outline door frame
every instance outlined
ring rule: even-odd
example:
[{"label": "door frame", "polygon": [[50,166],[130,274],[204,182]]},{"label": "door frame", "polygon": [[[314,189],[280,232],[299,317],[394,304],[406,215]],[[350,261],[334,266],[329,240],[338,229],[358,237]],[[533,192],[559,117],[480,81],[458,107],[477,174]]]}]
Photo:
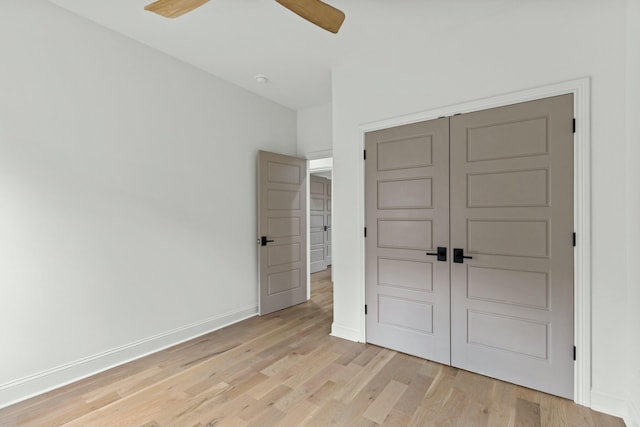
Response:
[{"label": "door frame", "polygon": [[[590,77],[577,79],[481,99],[364,124],[360,128],[362,150],[365,145],[365,133],[377,130],[434,119],[439,117],[488,109],[555,96],[569,94],[574,94],[574,116],[576,120],[576,131],[574,135],[574,225],[577,238],[574,254],[574,340],[577,351],[577,355],[574,367],[574,401],[584,406],[591,407],[590,391],[591,387],[591,208],[591,170],[590,105]],[[360,204],[364,207],[365,183],[365,168],[361,167],[362,177],[360,181]],[[360,311],[361,341],[366,343],[366,320],[364,312]],[[365,265],[364,246],[362,246],[360,273],[364,279]],[[361,289],[361,300],[365,301],[365,283],[363,279]],[[363,208],[361,222],[365,223],[365,212]]]}]

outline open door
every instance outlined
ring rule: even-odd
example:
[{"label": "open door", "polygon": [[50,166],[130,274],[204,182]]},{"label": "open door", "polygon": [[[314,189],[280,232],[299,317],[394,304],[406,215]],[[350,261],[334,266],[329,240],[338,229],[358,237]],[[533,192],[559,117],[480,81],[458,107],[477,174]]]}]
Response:
[{"label": "open door", "polygon": [[264,315],[307,301],[307,244],[306,239],[307,217],[306,213],[307,193],[307,160],[263,151],[259,151],[258,172],[258,230],[259,300],[259,314]]}]

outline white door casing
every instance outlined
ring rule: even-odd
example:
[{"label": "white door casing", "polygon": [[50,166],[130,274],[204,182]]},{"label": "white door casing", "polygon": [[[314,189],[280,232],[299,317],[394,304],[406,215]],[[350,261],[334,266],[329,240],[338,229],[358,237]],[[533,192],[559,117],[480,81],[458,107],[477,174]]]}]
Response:
[{"label": "white door casing", "polygon": [[[574,100],[575,131],[574,136],[574,226],[577,236],[576,245],[574,249],[574,339],[576,347],[576,360],[574,364],[574,402],[591,407],[591,217],[591,182],[590,77],[576,79],[484,98],[428,110],[363,124],[359,126],[363,150],[366,132],[374,131],[434,119],[440,117],[476,111],[565,94],[573,94]],[[335,321],[332,327],[332,335],[356,341],[366,342],[366,316],[362,309],[358,329],[352,329]],[[365,303],[365,259],[364,244],[361,248],[361,273],[359,277],[361,301]],[[361,164],[360,197],[357,201],[359,210],[364,212],[364,163]],[[362,215],[359,220],[362,227],[366,224]]]}]

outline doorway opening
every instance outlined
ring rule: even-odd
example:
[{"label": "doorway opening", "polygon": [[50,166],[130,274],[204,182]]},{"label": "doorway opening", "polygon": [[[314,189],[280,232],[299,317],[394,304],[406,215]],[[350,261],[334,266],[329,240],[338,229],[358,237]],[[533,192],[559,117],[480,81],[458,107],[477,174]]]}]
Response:
[{"label": "doorway opening", "polygon": [[332,254],[332,199],[333,189],[332,185],[333,157],[309,160],[308,197],[307,223],[308,283],[308,298],[310,298],[311,274],[328,270],[331,276]]}]

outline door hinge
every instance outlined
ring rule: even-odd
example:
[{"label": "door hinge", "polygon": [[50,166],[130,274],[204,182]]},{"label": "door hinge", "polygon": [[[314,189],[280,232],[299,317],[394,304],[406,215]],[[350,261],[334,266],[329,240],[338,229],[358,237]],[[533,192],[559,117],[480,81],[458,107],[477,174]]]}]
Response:
[{"label": "door hinge", "polygon": [[368,313],[368,308],[366,304],[365,303],[364,310],[365,315],[369,314]]},{"label": "door hinge", "polygon": [[576,247],[576,234],[574,231],[573,236],[573,247]]},{"label": "door hinge", "polygon": [[575,135],[576,131],[576,120],[577,119],[573,118],[573,132]]},{"label": "door hinge", "polygon": [[577,350],[575,345],[573,348],[573,360],[576,361]]},{"label": "door hinge", "polygon": [[363,160],[366,160],[366,150],[363,150]]},{"label": "door hinge", "polygon": [[366,239],[367,235],[367,227],[364,227],[364,236]]}]

